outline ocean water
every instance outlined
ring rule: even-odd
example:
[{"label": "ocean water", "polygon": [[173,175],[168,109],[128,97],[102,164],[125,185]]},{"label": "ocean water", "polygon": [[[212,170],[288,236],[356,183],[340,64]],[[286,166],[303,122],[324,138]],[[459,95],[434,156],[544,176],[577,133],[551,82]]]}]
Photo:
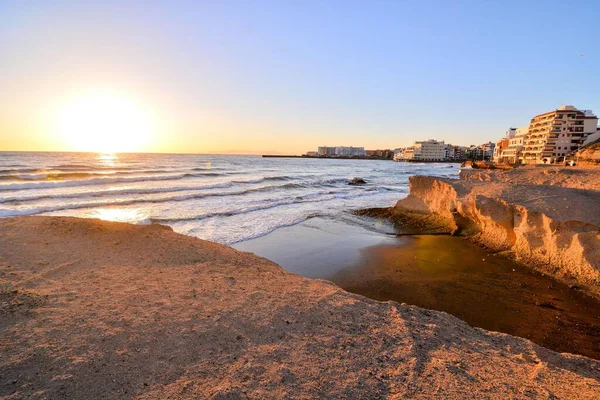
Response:
[{"label": "ocean water", "polygon": [[[330,218],[360,224],[361,220],[350,213],[355,209],[390,206],[408,194],[408,176],[419,174],[457,178],[458,164],[435,164],[399,163],[388,161],[281,158],[264,158],[257,156],[210,155],[60,153],[0,153],[0,217],[35,215],[89,217],[140,224],[157,223],[169,225],[177,232],[225,244],[232,244],[265,235],[281,227],[290,226],[314,217]],[[368,182],[362,186],[347,185],[352,177],[361,177]]]}]

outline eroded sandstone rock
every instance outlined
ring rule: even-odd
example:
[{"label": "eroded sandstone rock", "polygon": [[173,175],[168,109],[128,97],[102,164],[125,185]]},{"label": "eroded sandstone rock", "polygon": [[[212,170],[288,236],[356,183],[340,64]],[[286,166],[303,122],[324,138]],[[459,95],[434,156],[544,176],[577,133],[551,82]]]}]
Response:
[{"label": "eroded sandstone rock", "polygon": [[600,191],[573,189],[556,186],[513,184],[498,181],[490,182],[456,180],[419,176],[410,177],[410,193],[408,197],[399,201],[393,211],[399,215],[408,215],[416,219],[433,219],[450,233],[472,237],[480,243],[496,251],[504,251],[539,270],[575,284],[587,286],[594,294],[600,294]]}]

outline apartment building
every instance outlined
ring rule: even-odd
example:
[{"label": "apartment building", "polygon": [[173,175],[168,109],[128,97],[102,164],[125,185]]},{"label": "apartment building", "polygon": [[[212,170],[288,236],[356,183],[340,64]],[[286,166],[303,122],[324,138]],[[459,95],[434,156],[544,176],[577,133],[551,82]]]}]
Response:
[{"label": "apartment building", "polygon": [[463,161],[468,159],[468,147],[464,146],[452,146],[453,148],[453,153],[452,160],[459,161]]},{"label": "apartment building", "polygon": [[412,161],[414,158],[414,147],[410,146],[411,147],[407,147],[398,149],[394,155],[393,161]]},{"label": "apartment building", "polygon": [[594,133],[589,133],[587,137],[583,144],[584,146],[592,143],[598,140],[600,140],[600,127],[598,127],[597,131]]},{"label": "apartment building", "polygon": [[414,143],[414,158],[418,160],[427,161],[444,161],[446,158],[446,145],[444,141],[439,141],[431,139],[426,141],[418,141]]},{"label": "apartment building", "polygon": [[549,163],[562,161],[565,157],[578,150],[589,135],[596,133],[598,126],[598,118],[589,110],[579,110],[570,105],[558,107],[558,109],[535,116],[531,121],[528,132],[524,140],[522,152],[522,162],[527,163]]},{"label": "apartment building", "polygon": [[514,138],[516,134],[517,128],[510,127],[506,132],[504,137],[495,143],[495,145],[492,158],[495,163],[501,163],[508,162],[504,156],[504,152],[508,150],[510,140]]},{"label": "apartment building", "polygon": [[450,144],[446,144],[445,149],[445,159],[448,160],[452,160],[455,158],[456,150],[455,146],[454,146]]},{"label": "apartment building", "polygon": [[446,143],[431,139],[426,141],[415,141],[413,146],[405,148],[401,153],[398,153],[397,160],[408,161],[445,161],[447,157]]},{"label": "apartment building", "polygon": [[340,146],[331,147],[325,146],[319,146],[317,151],[318,157],[365,157],[365,151],[364,147]]},{"label": "apartment building", "polygon": [[504,153],[508,148],[509,144],[509,138],[506,137],[496,142],[493,153],[493,161],[497,163],[501,163],[505,162]]},{"label": "apartment building", "polygon": [[525,127],[515,128],[513,136],[508,138],[508,147],[502,150],[502,157],[500,162],[503,162],[512,164],[521,163],[522,155],[522,151],[526,135],[527,135],[529,130],[529,126],[523,126]]},{"label": "apartment building", "polygon": [[392,159],[394,152],[390,149],[378,149],[376,150],[365,150],[365,157],[375,159]]},{"label": "apartment building", "polygon": [[496,144],[490,141],[490,142],[479,145],[478,146],[472,145],[469,147],[467,149],[468,158],[474,160],[492,160],[494,153],[494,151]]}]

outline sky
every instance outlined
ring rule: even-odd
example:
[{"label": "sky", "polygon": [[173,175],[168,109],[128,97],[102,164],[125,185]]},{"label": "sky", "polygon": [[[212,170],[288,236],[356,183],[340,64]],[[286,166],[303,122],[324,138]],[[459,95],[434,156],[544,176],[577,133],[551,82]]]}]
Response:
[{"label": "sky", "polygon": [[462,146],[498,140],[509,127],[525,126],[534,115],[568,104],[600,113],[600,1],[586,1],[372,1],[149,1],[0,1],[0,150],[53,151],[102,150],[199,153],[303,153],[322,145],[364,146],[368,149],[403,147],[415,141],[433,138]]}]

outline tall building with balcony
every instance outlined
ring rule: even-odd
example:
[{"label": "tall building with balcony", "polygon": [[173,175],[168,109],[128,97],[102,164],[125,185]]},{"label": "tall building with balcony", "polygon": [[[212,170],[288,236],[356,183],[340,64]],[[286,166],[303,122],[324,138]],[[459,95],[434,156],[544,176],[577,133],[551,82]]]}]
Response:
[{"label": "tall building with balcony", "polygon": [[524,163],[534,163],[541,164],[562,161],[565,157],[576,151],[584,142],[588,135],[596,132],[598,123],[598,117],[588,110],[584,111],[579,110],[572,106],[562,106],[558,109],[535,116],[531,121],[528,132],[524,140],[522,152],[522,159]]},{"label": "tall building with balcony", "polygon": [[500,163],[505,162],[505,158],[504,153],[508,148],[509,144],[509,138],[506,137],[496,142],[493,153],[493,161],[497,163]]},{"label": "tall building with balcony", "polygon": [[463,161],[467,159],[467,147],[455,146],[451,144],[447,144],[443,141],[439,141],[431,139],[426,141],[415,141],[412,146],[395,150],[393,158],[394,161],[428,161],[432,162]]},{"label": "tall building with balcony", "polygon": [[529,126],[525,126],[518,128],[514,129],[514,135],[508,137],[508,148],[503,149],[502,156],[502,162],[508,163],[512,164],[521,163],[522,155],[522,151],[525,138],[527,135],[529,130]]},{"label": "tall building with balcony", "polygon": [[474,160],[492,160],[494,153],[494,151],[496,144],[490,141],[490,142],[479,145],[478,146],[472,145],[467,149],[468,158]]},{"label": "tall building with balcony", "polygon": [[415,141],[413,146],[407,147],[398,152],[395,157],[395,161],[444,161],[448,159],[448,153],[447,146],[444,141],[439,141],[431,139],[426,141]]},{"label": "tall building with balcony", "polygon": [[410,161],[414,159],[414,147],[410,146],[411,147],[407,147],[399,149],[394,156],[394,161]]},{"label": "tall building with balcony", "polygon": [[416,141],[413,146],[414,150],[414,154],[413,159],[417,160],[426,161],[444,161],[446,158],[446,145],[444,141],[439,141],[431,139],[426,141]]}]

